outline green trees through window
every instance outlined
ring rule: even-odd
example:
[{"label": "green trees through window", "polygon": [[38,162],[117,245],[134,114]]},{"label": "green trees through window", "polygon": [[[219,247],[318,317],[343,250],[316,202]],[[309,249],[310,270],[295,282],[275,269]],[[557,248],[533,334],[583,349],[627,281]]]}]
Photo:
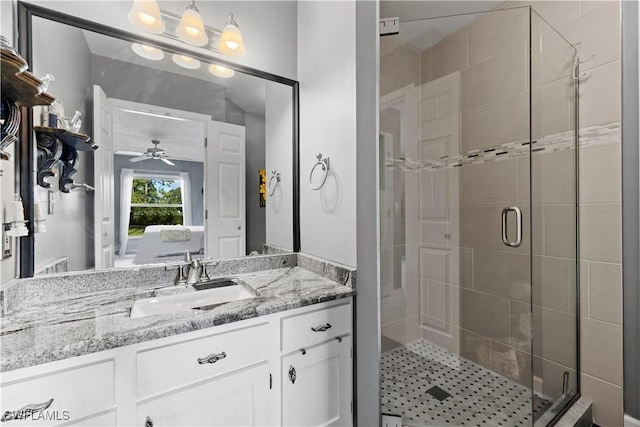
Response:
[{"label": "green trees through window", "polygon": [[179,179],[151,178],[134,177],[132,185],[131,207],[129,227],[128,232],[129,236],[141,236],[144,232],[145,227],[149,225],[179,225],[183,224],[183,210],[180,181]]}]

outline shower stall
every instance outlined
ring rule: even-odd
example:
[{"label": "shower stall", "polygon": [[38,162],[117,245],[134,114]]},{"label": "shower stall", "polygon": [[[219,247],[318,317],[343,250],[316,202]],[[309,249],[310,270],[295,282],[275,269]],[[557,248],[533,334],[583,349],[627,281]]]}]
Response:
[{"label": "shower stall", "polygon": [[578,61],[576,49],[531,7],[518,7],[481,13],[400,22],[400,34],[380,37],[380,175],[381,413],[393,417],[395,425],[420,426],[471,425],[511,425],[550,426],[579,393],[578,329],[577,94]]}]

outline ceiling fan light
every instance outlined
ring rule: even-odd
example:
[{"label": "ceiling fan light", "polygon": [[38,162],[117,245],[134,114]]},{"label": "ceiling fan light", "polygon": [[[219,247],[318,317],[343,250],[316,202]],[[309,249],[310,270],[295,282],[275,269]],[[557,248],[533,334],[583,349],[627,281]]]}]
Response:
[{"label": "ceiling fan light", "polygon": [[215,76],[222,78],[229,78],[234,76],[235,75],[235,71],[234,70],[224,66],[217,64],[211,64],[208,69],[210,73],[214,75]]},{"label": "ceiling fan light", "polygon": [[172,60],[178,65],[184,68],[189,69],[200,69],[201,65],[200,61],[194,58],[185,55],[175,54],[172,56]]},{"label": "ceiling fan light", "polygon": [[165,56],[163,51],[154,47],[142,44],[136,43],[132,43],[132,50],[138,55],[146,59],[157,61],[162,60]]},{"label": "ceiling fan light", "polygon": [[233,17],[233,14],[230,14],[227,23],[223,29],[218,45],[218,49],[227,56],[236,57],[242,56],[246,54],[246,50],[241,33],[238,26]]},{"label": "ceiling fan light", "polygon": [[183,13],[179,24],[176,30],[176,35],[183,41],[189,44],[197,46],[204,46],[210,41],[205,31],[203,20],[198,10],[193,3],[187,7]]},{"label": "ceiling fan light", "polygon": [[162,34],[165,30],[165,25],[161,18],[159,6],[155,0],[134,0],[134,3],[127,16],[129,21],[137,28],[144,31],[155,34]]}]

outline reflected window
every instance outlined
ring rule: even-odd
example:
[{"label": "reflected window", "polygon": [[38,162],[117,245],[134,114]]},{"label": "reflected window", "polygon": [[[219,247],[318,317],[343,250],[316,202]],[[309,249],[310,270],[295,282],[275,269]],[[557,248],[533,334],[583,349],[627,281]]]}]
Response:
[{"label": "reflected window", "polygon": [[146,226],[153,225],[182,225],[184,221],[183,214],[185,210],[182,195],[183,191],[180,179],[159,176],[149,177],[137,177],[133,178],[131,190],[131,204],[128,236],[143,236]]}]

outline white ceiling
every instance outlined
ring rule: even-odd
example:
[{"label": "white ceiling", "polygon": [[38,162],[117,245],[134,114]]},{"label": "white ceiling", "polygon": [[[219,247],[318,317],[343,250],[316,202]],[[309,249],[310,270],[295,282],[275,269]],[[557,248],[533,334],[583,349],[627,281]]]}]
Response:
[{"label": "white ceiling", "polygon": [[398,35],[391,36],[404,44],[412,47],[418,51],[422,51],[436,44],[441,40],[481,16],[484,12],[489,11],[499,6],[504,1],[433,1],[429,0],[417,1],[393,0],[382,0],[380,4],[380,18],[400,17],[400,30]]},{"label": "white ceiling", "polygon": [[170,158],[202,162],[203,156],[205,132],[203,122],[170,116],[130,110],[117,109],[113,110],[114,146],[115,153],[122,150],[144,152],[149,148],[153,147],[151,140],[156,139],[160,140],[159,148],[163,149]]},{"label": "white ceiling", "polygon": [[132,51],[130,42],[83,30],[83,35],[92,54],[141,66],[181,75],[204,81],[208,84],[214,84],[225,88],[227,92],[227,98],[242,109],[247,112],[263,115],[265,106],[265,83],[262,79],[237,72],[232,78],[225,79],[214,76],[207,71],[208,64],[203,64],[199,70],[189,70],[175,64],[171,59],[171,55],[167,54],[163,60],[159,61],[148,60],[139,56]]}]

